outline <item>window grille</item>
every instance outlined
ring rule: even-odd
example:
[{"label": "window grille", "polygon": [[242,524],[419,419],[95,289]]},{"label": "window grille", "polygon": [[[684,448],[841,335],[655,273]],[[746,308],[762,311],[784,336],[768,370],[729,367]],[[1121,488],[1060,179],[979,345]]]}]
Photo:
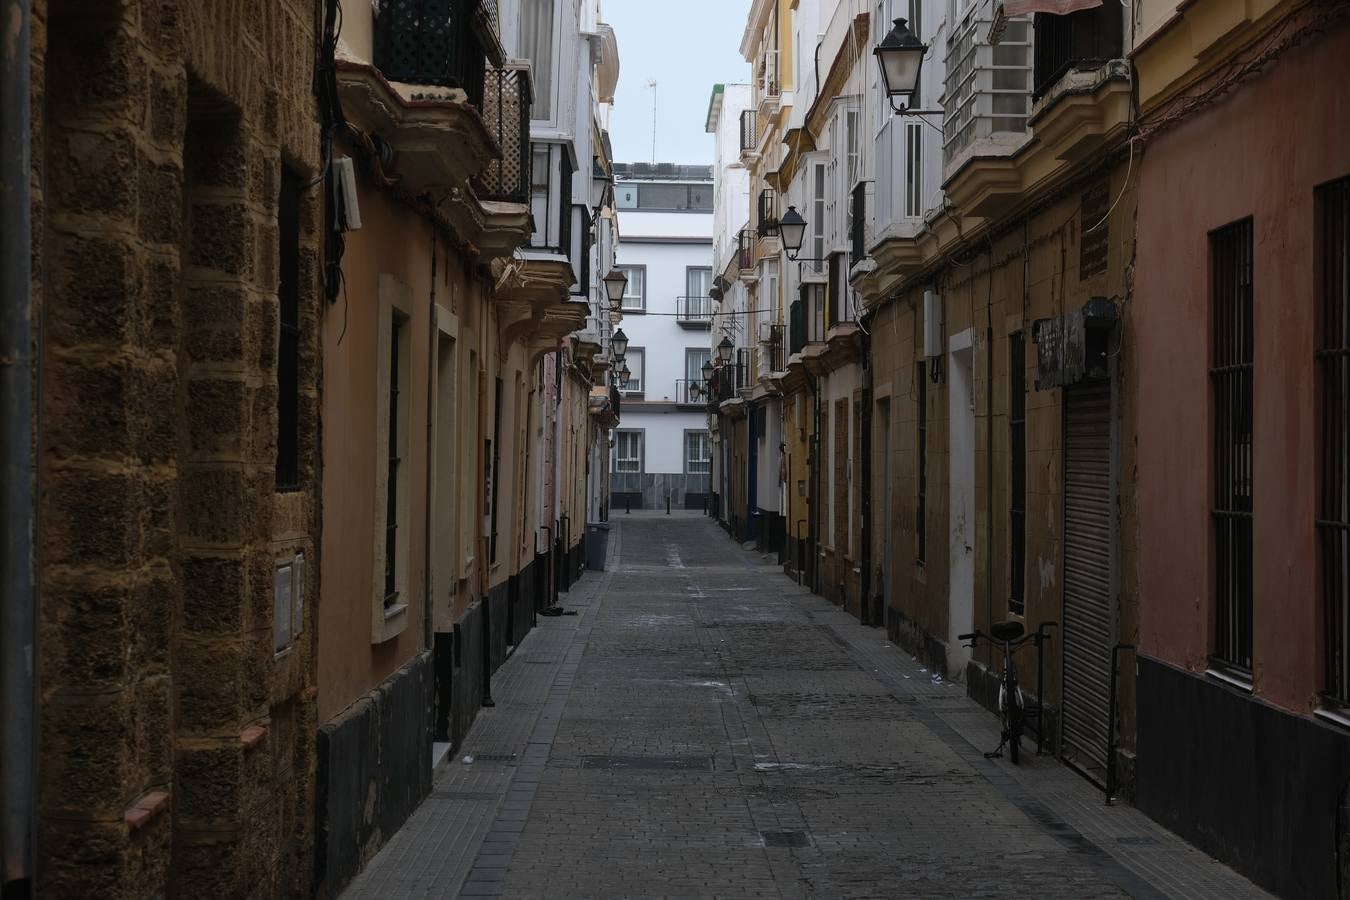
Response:
[{"label": "window grille", "polygon": [[923,564],[926,557],[926,531],[927,429],[926,387],[927,383],[926,362],[921,360],[916,363],[915,370],[916,426],[917,460],[916,557],[918,563]]},{"label": "window grille", "polygon": [[397,556],[398,490],[398,475],[401,462],[400,451],[399,430],[402,426],[399,415],[401,386],[399,377],[401,364],[400,347],[405,318],[396,312],[392,317],[390,332],[387,478],[386,499],[384,606],[388,609],[398,601]]},{"label": "window grille", "polygon": [[639,431],[617,431],[615,442],[615,459],[614,470],[617,473],[635,474],[642,472],[643,432]]},{"label": "window grille", "polygon": [[1315,357],[1320,378],[1321,484],[1317,525],[1319,544],[1325,635],[1325,695],[1337,704],[1350,704],[1350,414],[1346,414],[1350,398],[1350,176],[1319,188],[1316,197],[1317,230],[1316,247],[1320,302],[1319,338]]},{"label": "window grille", "polygon": [[1009,336],[1009,371],[1010,481],[1010,581],[1009,612],[1018,615],[1025,614],[1025,469],[1026,451],[1025,420],[1026,382],[1024,333],[1019,331]]},{"label": "window grille", "polygon": [[1250,218],[1210,234],[1213,344],[1213,357],[1210,372],[1214,406],[1214,458],[1215,596],[1216,608],[1214,653],[1217,663],[1249,673],[1252,661],[1252,503],[1253,289],[1253,227]]},{"label": "window grille", "polygon": [[687,474],[696,475],[707,475],[711,473],[711,447],[708,432],[692,431],[685,434],[686,451],[685,456]]}]

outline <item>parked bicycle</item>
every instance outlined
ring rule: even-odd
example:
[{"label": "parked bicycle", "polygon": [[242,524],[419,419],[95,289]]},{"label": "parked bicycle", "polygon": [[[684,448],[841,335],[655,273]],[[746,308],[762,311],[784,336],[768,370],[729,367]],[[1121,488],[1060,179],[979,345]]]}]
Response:
[{"label": "parked bicycle", "polygon": [[1017,678],[1014,656],[1016,651],[1029,644],[1037,648],[1037,705],[1031,713],[1037,720],[1037,753],[1041,750],[1043,730],[1042,712],[1043,686],[1043,644],[1049,637],[1048,628],[1057,626],[1057,622],[1042,622],[1032,634],[1025,634],[1024,624],[1017,621],[1001,621],[992,625],[988,636],[979,630],[958,636],[958,640],[971,642],[966,647],[975,648],[981,639],[1001,646],[1003,653],[1003,670],[999,678],[998,712],[1001,726],[1001,740],[996,750],[984,754],[986,758],[1002,757],[1004,746],[1008,748],[1009,758],[1015,764],[1019,763],[1020,740],[1028,713]]}]

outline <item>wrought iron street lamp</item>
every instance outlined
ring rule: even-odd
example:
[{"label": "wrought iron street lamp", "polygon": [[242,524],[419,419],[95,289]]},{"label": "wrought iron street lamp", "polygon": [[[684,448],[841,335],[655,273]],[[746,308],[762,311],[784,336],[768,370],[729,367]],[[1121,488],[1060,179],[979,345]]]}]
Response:
[{"label": "wrought iron street lamp", "polygon": [[614,332],[611,338],[611,347],[615,357],[621,360],[626,354],[629,342],[629,340],[621,328]]},{"label": "wrought iron street lamp", "polygon": [[622,300],[628,283],[628,277],[623,271],[614,267],[602,280],[605,285],[606,292],[612,309],[618,311],[621,307]]},{"label": "wrought iron street lamp", "polygon": [[696,382],[689,383],[688,392],[690,402],[697,403],[701,400],[702,389],[700,383]]},{"label": "wrought iron street lamp", "polygon": [[734,346],[728,337],[724,337],[722,341],[717,346],[717,352],[718,358],[723,365],[728,364],[730,361],[734,350]]},{"label": "wrought iron street lamp", "polygon": [[625,363],[621,363],[620,367],[616,372],[619,382],[619,386],[622,390],[627,388],[631,377],[631,372]]},{"label": "wrought iron street lamp", "polygon": [[896,18],[892,29],[874,50],[887,96],[893,110],[900,115],[941,115],[943,110],[919,110],[896,105],[896,97],[904,97],[907,104],[918,89],[922,62],[928,51],[928,46],[918,39],[908,27],[906,19]]},{"label": "wrought iron street lamp", "polygon": [[701,368],[701,372],[704,382],[711,382],[715,370],[711,360],[706,360]]},{"label": "wrought iron street lamp", "polygon": [[789,206],[788,209],[780,219],[779,228],[783,246],[790,259],[795,260],[803,241],[807,223],[794,206]]}]

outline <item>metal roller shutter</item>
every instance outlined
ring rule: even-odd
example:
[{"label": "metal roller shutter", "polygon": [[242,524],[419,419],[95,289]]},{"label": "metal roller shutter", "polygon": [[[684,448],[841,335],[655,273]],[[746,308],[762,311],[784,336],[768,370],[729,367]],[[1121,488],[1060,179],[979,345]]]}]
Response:
[{"label": "metal roller shutter", "polygon": [[1115,641],[1116,623],[1113,563],[1115,531],[1111,453],[1111,382],[1095,381],[1065,389],[1063,616],[1062,620],[1063,684],[1061,719],[1061,757],[1096,780],[1105,781],[1111,648]]}]

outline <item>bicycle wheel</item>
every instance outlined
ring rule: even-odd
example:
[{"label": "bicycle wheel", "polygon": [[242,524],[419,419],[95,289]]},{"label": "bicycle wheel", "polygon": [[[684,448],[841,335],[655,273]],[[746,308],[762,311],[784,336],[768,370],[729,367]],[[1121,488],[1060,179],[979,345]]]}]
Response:
[{"label": "bicycle wheel", "polygon": [[1014,765],[1019,763],[1021,725],[1021,708],[1014,700],[1008,704],[1007,722],[1008,734],[1008,747],[1010,760]]}]

